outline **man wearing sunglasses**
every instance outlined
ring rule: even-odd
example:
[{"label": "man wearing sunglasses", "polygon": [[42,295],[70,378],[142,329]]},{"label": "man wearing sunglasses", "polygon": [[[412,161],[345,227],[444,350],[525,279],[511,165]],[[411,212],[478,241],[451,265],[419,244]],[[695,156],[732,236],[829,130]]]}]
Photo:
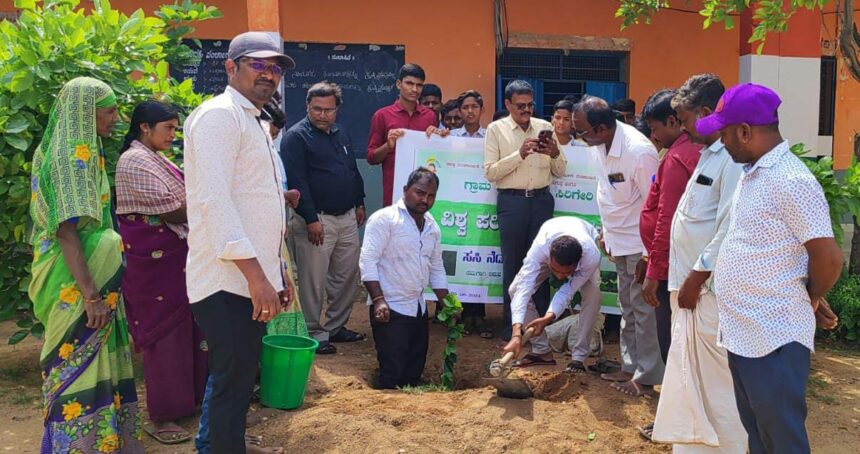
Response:
[{"label": "man wearing sunglasses", "polygon": [[[505,88],[505,106],[510,115],[490,124],[486,132],[484,166],[486,179],[493,183],[498,191],[497,207],[503,264],[504,331],[501,339],[510,341],[512,325],[510,286],[514,278],[519,271],[527,252],[543,223],[553,216],[554,199],[548,188],[553,178],[564,175],[567,163],[565,156],[561,153],[553,136],[553,126],[547,121],[533,117],[534,105],[534,88],[525,80],[513,80]],[[543,316],[549,305],[549,284],[545,282],[533,296],[539,314]]]},{"label": "man wearing sunglasses", "polygon": [[189,299],[194,316],[207,338],[212,389],[203,405],[208,407],[207,418],[201,418],[201,432],[208,432],[208,437],[198,440],[200,453],[282,453],[281,448],[267,449],[245,442],[245,420],[251,398],[266,324],[291,302],[290,288],[285,283],[281,249],[286,231],[286,215],[282,179],[270,133],[260,121],[261,110],[272,97],[285,70],[295,67],[294,61],[282,53],[278,44],[265,32],[246,32],[231,40],[225,65],[229,83],[224,93],[202,104],[186,119],[185,162],[189,226],[191,231],[188,237],[189,250],[186,275]]},{"label": "man wearing sunglasses", "polygon": [[643,255],[647,255],[639,231],[640,214],[658,166],[657,152],[651,141],[632,126],[616,120],[612,109],[604,99],[586,95],[574,108],[575,135],[590,145],[593,157],[601,168],[598,184],[598,206],[603,228],[601,241],[605,251],[615,264],[618,277],[618,302],[622,312],[620,343],[622,364],[622,370],[611,374],[603,374],[601,378],[612,381],[614,388],[626,394],[637,396],[651,392],[653,385],[661,383],[665,366],[659,350],[655,310],[642,299],[642,288],[635,278],[637,266],[644,267],[640,262]]}]

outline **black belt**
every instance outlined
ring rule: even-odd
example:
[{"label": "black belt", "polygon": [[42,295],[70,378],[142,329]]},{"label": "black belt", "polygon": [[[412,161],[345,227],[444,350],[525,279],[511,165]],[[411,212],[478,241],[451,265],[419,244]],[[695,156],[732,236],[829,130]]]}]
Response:
[{"label": "black belt", "polygon": [[549,194],[549,187],[543,187],[543,188],[527,190],[517,189],[499,189],[498,192],[500,193],[524,197],[529,198],[545,194]]},{"label": "black belt", "polygon": [[346,209],[340,210],[317,210],[318,214],[334,216],[341,216],[348,213],[348,212],[354,208],[351,207]]}]

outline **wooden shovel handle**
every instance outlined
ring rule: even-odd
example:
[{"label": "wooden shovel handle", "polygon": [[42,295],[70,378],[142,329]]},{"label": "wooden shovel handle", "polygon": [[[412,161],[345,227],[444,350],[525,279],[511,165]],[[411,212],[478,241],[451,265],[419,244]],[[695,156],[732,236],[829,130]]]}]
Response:
[{"label": "wooden shovel handle", "polygon": [[[499,363],[504,368],[513,358],[515,352],[507,352],[501,359]],[[523,335],[521,341],[521,345],[526,343],[530,339],[534,333],[534,328],[530,326]]]}]

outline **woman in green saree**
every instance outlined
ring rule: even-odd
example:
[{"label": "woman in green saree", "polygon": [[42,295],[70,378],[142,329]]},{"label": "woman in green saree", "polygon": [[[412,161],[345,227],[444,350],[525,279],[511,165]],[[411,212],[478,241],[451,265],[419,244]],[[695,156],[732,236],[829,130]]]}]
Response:
[{"label": "woman in green saree", "polygon": [[44,382],[43,386],[45,430],[42,443],[41,453],[74,453],[143,452],[125,313],[120,288],[122,268],[122,242],[114,228],[111,214],[110,189],[100,137],[109,137],[117,118],[116,101],[111,87],[96,79],[81,77],[69,81],[61,90],[51,111],[47,128],[33,158],[30,213],[33,224],[32,240],[34,257],[29,292],[36,316],[46,327],[40,361]]}]

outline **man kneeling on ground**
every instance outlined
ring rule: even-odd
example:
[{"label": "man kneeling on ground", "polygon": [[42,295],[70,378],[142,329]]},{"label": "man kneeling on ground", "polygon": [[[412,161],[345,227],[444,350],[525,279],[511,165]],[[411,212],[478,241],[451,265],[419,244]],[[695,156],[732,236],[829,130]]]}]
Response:
[{"label": "man kneeling on ground", "polygon": [[438,177],[428,169],[420,167],[410,174],[401,200],[374,213],[367,222],[359,264],[363,282],[368,292],[369,316],[379,364],[379,374],[373,386],[379,390],[418,385],[425,365],[429,339],[427,307],[422,295],[429,282],[439,302],[446,297],[448,285],[441,254],[441,231],[429,211],[434,203],[439,183]]},{"label": "man kneeling on ground", "polygon": [[[510,286],[512,317],[512,338],[503,351],[507,353],[513,351],[517,357],[522,346],[523,323],[527,323],[526,328],[534,327],[535,331],[531,339],[532,351],[516,364],[521,368],[535,365],[554,365],[555,361],[544,328],[562,314],[577,291],[581,293],[580,330],[576,344],[571,352],[572,360],[564,371],[574,373],[587,372],[584,362],[588,356],[590,335],[600,310],[601,294],[599,288],[600,280],[599,267],[601,255],[595,242],[598,232],[592,225],[581,219],[573,217],[558,217],[548,220],[543,224],[527,254],[522,267]],[[561,284],[551,301],[549,309],[544,316],[539,318],[532,296],[548,277],[552,282],[554,277]]]}]

